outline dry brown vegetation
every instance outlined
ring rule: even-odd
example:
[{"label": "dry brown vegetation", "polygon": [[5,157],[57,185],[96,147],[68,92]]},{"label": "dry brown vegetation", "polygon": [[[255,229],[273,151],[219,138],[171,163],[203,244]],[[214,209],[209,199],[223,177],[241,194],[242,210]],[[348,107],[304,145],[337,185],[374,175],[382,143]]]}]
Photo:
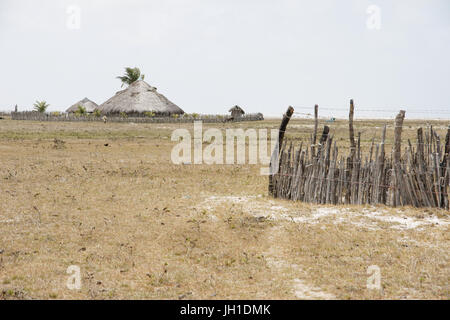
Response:
[{"label": "dry brown vegetation", "polygon": [[[267,197],[267,177],[259,175],[259,165],[173,165],[170,160],[172,130],[180,126],[172,124],[67,123],[0,120],[0,298],[82,299],[297,299],[307,298],[370,299],[449,299],[449,211],[410,208],[318,206]],[[355,121],[355,130],[362,132],[363,146],[368,148],[373,135],[380,136],[383,121]],[[292,120],[287,135],[290,139],[310,139],[312,120]],[[79,265],[82,272],[82,289],[78,291],[66,289],[66,268],[71,265]],[[381,268],[382,292],[366,289],[367,267],[376,264]],[[336,140],[343,147],[348,146],[348,129],[346,120],[329,124]],[[203,126],[210,127],[277,128],[280,120]],[[405,120],[403,134],[405,139],[414,138],[418,126],[426,126],[424,122]],[[435,129],[443,136],[448,122],[432,122]],[[393,133],[388,127],[388,143],[392,143]],[[192,125],[182,124],[184,128],[192,129]]]}]

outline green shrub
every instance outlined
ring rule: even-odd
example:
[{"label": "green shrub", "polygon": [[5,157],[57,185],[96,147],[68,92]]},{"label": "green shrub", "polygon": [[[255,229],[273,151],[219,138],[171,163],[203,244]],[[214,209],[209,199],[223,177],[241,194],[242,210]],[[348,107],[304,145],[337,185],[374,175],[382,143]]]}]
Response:
[{"label": "green shrub", "polygon": [[75,113],[78,116],[86,115],[87,113],[86,108],[84,106],[80,105],[79,104]]}]

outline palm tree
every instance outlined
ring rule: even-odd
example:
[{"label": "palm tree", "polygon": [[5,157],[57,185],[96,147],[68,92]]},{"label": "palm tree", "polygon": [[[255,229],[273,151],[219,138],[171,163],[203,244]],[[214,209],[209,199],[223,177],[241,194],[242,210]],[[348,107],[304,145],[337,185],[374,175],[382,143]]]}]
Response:
[{"label": "palm tree", "polygon": [[84,106],[80,105],[79,104],[75,113],[78,115],[84,115],[88,112],[86,112],[86,108]]},{"label": "palm tree", "polygon": [[122,82],[122,88],[124,84],[125,84],[129,85],[138,80],[144,80],[145,75],[143,74],[141,75],[140,69],[136,67],[135,68],[127,67],[126,66],[124,76],[118,76],[117,78],[121,80]]},{"label": "palm tree", "polygon": [[33,106],[34,106],[34,110],[39,112],[44,114],[49,105],[46,101],[36,101]]}]

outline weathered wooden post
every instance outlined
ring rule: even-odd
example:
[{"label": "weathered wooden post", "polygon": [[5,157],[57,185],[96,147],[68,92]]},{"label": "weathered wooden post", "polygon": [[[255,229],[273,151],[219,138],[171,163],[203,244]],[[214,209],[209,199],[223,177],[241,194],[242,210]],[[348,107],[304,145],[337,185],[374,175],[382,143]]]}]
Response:
[{"label": "weathered wooden post", "polygon": [[312,156],[314,157],[316,153],[315,151],[316,149],[317,136],[318,124],[318,105],[316,104],[314,108],[314,129],[312,145]]},{"label": "weathered wooden post", "polygon": [[441,207],[448,209],[449,209],[450,205],[449,202],[449,195],[448,190],[450,182],[450,127],[449,125],[447,132],[445,142],[445,146],[443,160],[441,164],[442,175],[440,175],[444,177],[441,203]]},{"label": "weathered wooden post", "polygon": [[[279,154],[282,149],[282,145],[286,128],[295,109],[291,106],[289,106],[286,112],[283,116],[283,118],[279,129],[279,133],[277,145],[277,148],[275,148],[274,152],[278,152],[278,154],[275,158],[278,162],[277,166],[279,166],[279,161],[280,159]],[[270,171],[269,178],[269,195],[274,195],[274,190],[273,179],[274,173]],[[270,168],[272,168],[272,162],[274,159],[273,154],[271,158]]]},{"label": "weathered wooden post", "polygon": [[329,134],[330,128],[328,126],[324,126],[324,127],[320,141],[320,145],[322,145],[323,146],[327,140]]},{"label": "weathered wooden post", "polygon": [[345,201],[347,204],[351,202],[352,176],[353,170],[354,161],[355,163],[356,143],[354,137],[354,129],[353,125],[354,111],[354,104],[353,99],[350,100],[349,121],[349,130],[350,150],[350,154],[347,159],[346,176],[345,180],[346,180],[345,186],[346,192],[345,197]]},{"label": "weathered wooden post", "polygon": [[403,122],[405,117],[405,111],[401,110],[395,119],[394,138],[394,163],[396,163],[400,162],[401,152],[401,138]]},{"label": "weathered wooden post", "polygon": [[373,203],[376,204],[383,203],[384,195],[384,190],[385,190],[384,186],[385,177],[384,173],[385,167],[385,146],[386,128],[385,124],[382,131],[381,143],[377,146],[377,150],[375,160],[374,182],[373,195]]},{"label": "weathered wooden post", "polygon": [[393,164],[392,177],[390,185],[390,204],[395,207],[400,203],[400,184],[402,176],[400,167],[401,151],[401,138],[403,122],[405,117],[405,111],[401,110],[395,119],[394,135],[393,158]]},{"label": "weathered wooden post", "polygon": [[349,122],[349,129],[350,149],[350,153],[351,151],[350,158],[352,159],[354,158],[356,150],[356,144],[354,136],[354,129],[353,125],[354,111],[354,104],[353,100],[350,100]]},{"label": "weathered wooden post", "polygon": [[354,204],[359,204],[358,201],[358,191],[361,186],[359,183],[360,167],[360,132],[358,132],[358,150],[356,153],[356,149],[353,155],[352,165],[351,180],[351,193],[350,191],[351,199],[351,203]]},{"label": "weathered wooden post", "polygon": [[449,161],[448,157],[450,154],[450,127],[449,125],[447,132],[445,142],[445,150],[444,159],[443,159],[445,164]]}]

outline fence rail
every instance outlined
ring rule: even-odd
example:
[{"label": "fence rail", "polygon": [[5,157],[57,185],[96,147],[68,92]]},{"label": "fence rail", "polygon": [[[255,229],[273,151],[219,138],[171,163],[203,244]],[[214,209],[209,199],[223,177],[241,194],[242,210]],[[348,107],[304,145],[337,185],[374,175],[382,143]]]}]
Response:
[{"label": "fence rail", "polygon": [[[400,111],[394,122],[394,141],[391,154],[387,156],[385,148],[386,126],[382,129],[381,143],[375,144],[373,139],[369,152],[363,156],[361,149],[361,133],[355,138],[353,124],[353,102],[351,102],[349,117],[349,130],[350,150],[347,155],[340,155],[337,145],[329,131],[329,127],[325,126],[319,142],[315,141],[317,134],[317,125],[310,146],[305,145],[301,142],[297,147],[292,143],[283,143],[283,136],[294,109],[290,108],[284,116],[280,130],[279,144],[280,148],[278,172],[269,177],[269,193],[275,197],[320,204],[383,204],[391,206],[435,207],[449,209],[450,187],[450,127],[443,142],[431,125],[425,132],[422,128],[417,128],[417,143],[413,144],[410,140],[402,153],[401,136],[405,111]],[[317,124],[317,111],[315,119]]]},{"label": "fence rail", "polygon": [[[249,121],[254,121],[265,120],[261,113],[256,114],[247,114],[239,118],[232,118],[226,115],[208,115],[190,116],[168,117],[158,117],[132,116],[128,117],[116,115],[106,116],[106,122],[122,122],[145,123],[190,123],[194,121],[202,121],[206,123],[234,122]],[[65,114],[56,115],[49,113],[42,113],[30,111],[23,112],[11,112],[11,120],[49,121],[87,122],[95,122],[104,121],[103,116]]]}]

